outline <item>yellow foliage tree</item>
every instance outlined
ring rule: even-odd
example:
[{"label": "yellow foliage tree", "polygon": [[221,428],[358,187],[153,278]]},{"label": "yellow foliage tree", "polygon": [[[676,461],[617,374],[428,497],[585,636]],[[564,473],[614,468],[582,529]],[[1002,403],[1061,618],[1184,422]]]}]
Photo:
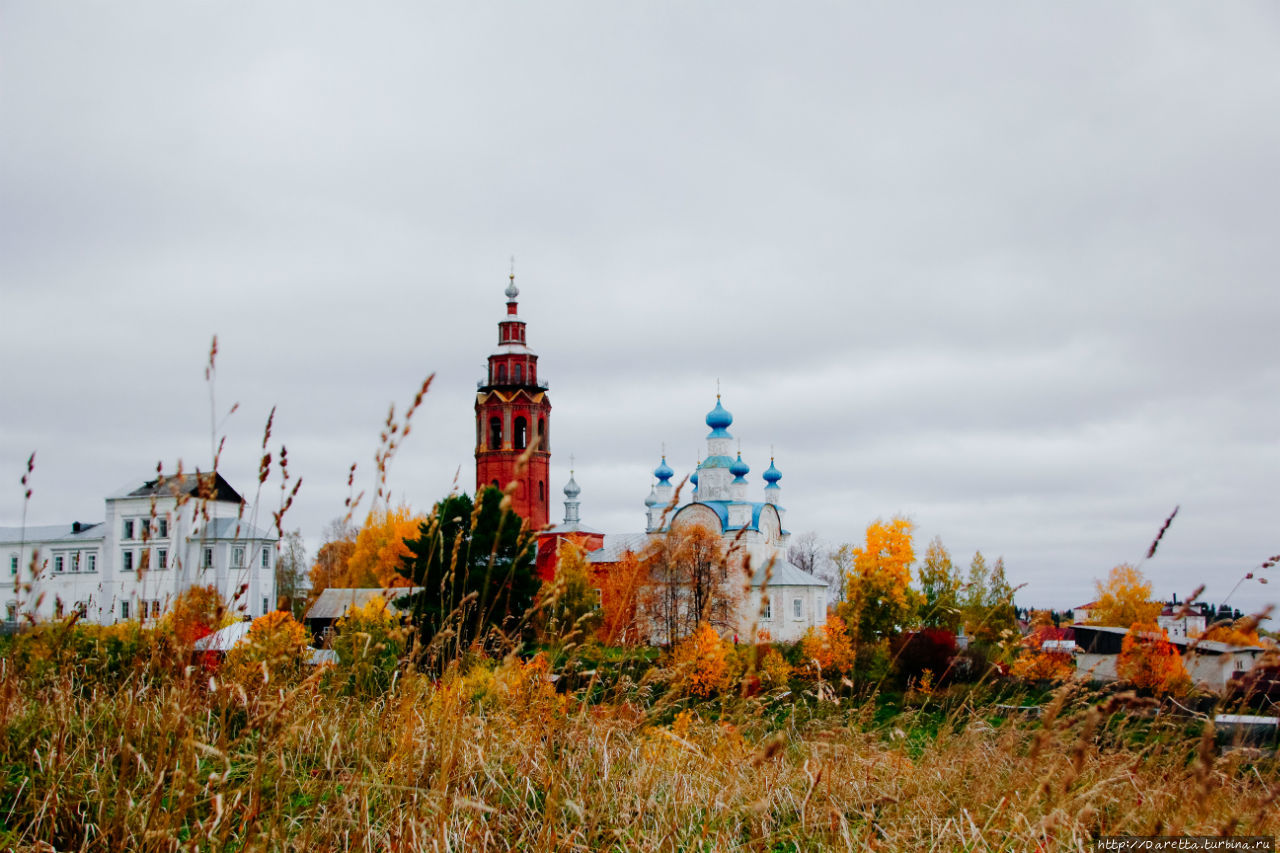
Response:
[{"label": "yellow foliage tree", "polygon": [[421,524],[426,520],[424,516],[414,515],[408,506],[403,506],[370,513],[355,540],[354,547],[348,559],[343,586],[358,588],[388,588],[410,586],[410,581],[403,574],[403,559],[412,554],[405,544],[405,539],[416,539],[420,534]]},{"label": "yellow foliage tree", "polygon": [[839,615],[844,619],[849,633],[855,640],[869,642],[887,637],[910,625],[918,613],[922,596],[910,586],[910,568],[915,558],[912,537],[915,526],[909,519],[898,517],[887,523],[877,520],[867,527],[865,544],[852,549],[853,567],[845,576],[845,600],[839,607]]},{"label": "yellow foliage tree", "polygon": [[302,671],[308,660],[308,643],[310,636],[306,628],[285,611],[274,611],[254,620],[246,637],[228,653],[224,669],[225,676],[246,686],[296,677]]},{"label": "yellow foliage tree", "polygon": [[1127,626],[1136,623],[1155,623],[1162,605],[1151,600],[1152,586],[1139,569],[1129,564],[1121,564],[1111,570],[1106,582],[1096,581],[1097,602],[1089,613],[1089,624],[1112,626]]},{"label": "yellow foliage tree", "polygon": [[[1025,642],[1026,649],[1014,662],[1009,670],[1013,676],[1030,681],[1040,681],[1061,682],[1072,678],[1075,673],[1074,657],[1066,651],[1044,651],[1043,646],[1044,637],[1039,633],[1032,633]],[[1047,611],[1033,611],[1037,613],[1047,615]],[[1051,627],[1051,624],[1045,626],[1042,619],[1042,627]]]},{"label": "yellow foliage tree", "polygon": [[672,655],[672,663],[676,676],[676,681],[688,694],[707,697],[719,692],[727,686],[729,673],[729,650],[716,631],[710,624],[704,621],[698,624],[697,628],[674,648]]},{"label": "yellow foliage tree", "polygon": [[1246,618],[1229,625],[1225,624],[1213,625],[1204,632],[1199,639],[1226,643],[1234,645],[1262,645],[1260,637],[1257,632],[1256,624],[1254,620]]},{"label": "yellow foliage tree", "polygon": [[1122,642],[1121,652],[1117,659],[1116,667],[1118,676],[1137,687],[1150,689],[1158,693],[1171,693],[1177,695],[1185,692],[1190,685],[1190,680],[1180,654],[1169,640],[1166,631],[1153,622],[1137,622],[1130,627]]}]

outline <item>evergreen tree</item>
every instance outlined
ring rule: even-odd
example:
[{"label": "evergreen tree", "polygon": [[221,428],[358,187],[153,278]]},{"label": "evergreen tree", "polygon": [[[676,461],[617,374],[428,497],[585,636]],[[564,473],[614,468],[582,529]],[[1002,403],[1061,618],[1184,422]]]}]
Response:
[{"label": "evergreen tree", "polygon": [[420,527],[418,537],[404,540],[411,554],[405,558],[405,573],[414,585],[425,588],[412,599],[412,620],[425,649],[448,658],[462,654],[475,642],[509,647],[517,642],[525,628],[540,584],[535,568],[536,539],[521,519],[504,506],[504,494],[496,488],[485,488],[476,504],[468,495],[453,494],[439,502]]}]

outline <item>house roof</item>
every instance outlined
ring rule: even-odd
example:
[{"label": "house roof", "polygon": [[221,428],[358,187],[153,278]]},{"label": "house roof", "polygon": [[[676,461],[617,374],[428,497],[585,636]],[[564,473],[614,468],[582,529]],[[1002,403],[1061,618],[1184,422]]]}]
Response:
[{"label": "house roof", "polygon": [[[244,503],[243,497],[217,472],[202,472],[160,477],[127,485],[112,495],[108,496],[108,500],[141,497],[165,497],[183,495],[194,497],[207,497],[211,500],[223,502]],[[200,494],[202,484],[205,495]]]},{"label": "house roof", "polygon": [[424,587],[398,587],[390,589],[370,588],[329,588],[324,590],[308,610],[304,618],[308,620],[317,619],[337,619],[343,617],[349,609],[355,606],[363,606],[375,597],[381,596],[392,610],[396,610],[395,601],[422,591]]},{"label": "house roof", "polygon": [[252,623],[248,621],[238,621],[196,641],[193,648],[198,651],[228,651],[247,636],[251,627]]},{"label": "house roof", "polygon": [[[1184,652],[1219,654],[1227,654],[1245,652],[1260,653],[1266,650],[1261,646],[1255,645],[1239,645],[1209,640],[1200,640],[1196,638],[1180,637],[1168,637],[1169,642]],[[1121,636],[1126,635],[1130,629],[1117,626],[1104,626],[1080,624],[1073,624],[1072,628],[1077,631],[1092,631]]]},{"label": "house roof", "polygon": [[275,531],[257,527],[242,518],[230,517],[210,519],[203,527],[201,538],[208,540],[232,540],[265,539],[273,540],[277,538]]},{"label": "house roof", "polygon": [[649,546],[652,537],[645,533],[633,533],[629,534],[605,534],[602,547],[589,553],[587,557],[588,562],[595,563],[610,563],[620,561],[625,553],[629,552],[638,556],[643,554]]},{"label": "house roof", "polygon": [[752,586],[763,586],[767,571],[769,575],[769,587],[792,586],[806,586],[828,588],[829,584],[795,566],[783,558],[772,561],[772,566],[766,561],[754,567],[752,582]]},{"label": "house roof", "polygon": [[31,544],[54,541],[83,542],[104,539],[105,529],[103,522],[84,523],[73,522],[61,524],[20,527],[0,527],[0,544],[16,544],[23,542]]}]

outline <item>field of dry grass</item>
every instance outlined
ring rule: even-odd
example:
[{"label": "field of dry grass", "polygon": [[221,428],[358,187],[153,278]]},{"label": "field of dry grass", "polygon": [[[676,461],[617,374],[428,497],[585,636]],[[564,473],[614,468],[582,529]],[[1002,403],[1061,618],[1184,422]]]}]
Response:
[{"label": "field of dry grass", "polygon": [[1200,723],[1144,709],[1140,703],[1067,689],[1049,698],[1042,718],[999,717],[989,687],[899,701],[884,695],[821,701],[806,691],[688,704],[668,701],[659,667],[639,682],[614,683],[596,702],[553,687],[539,663],[483,663],[433,679],[411,673],[399,677],[390,691],[370,697],[336,695],[320,674],[286,684],[224,685],[205,674],[139,662],[105,678],[74,665],[21,673],[7,657],[0,685],[0,847],[19,850],[819,850],[1087,850],[1097,834],[1276,834],[1280,830],[1277,761],[1236,751],[1221,755]]}]

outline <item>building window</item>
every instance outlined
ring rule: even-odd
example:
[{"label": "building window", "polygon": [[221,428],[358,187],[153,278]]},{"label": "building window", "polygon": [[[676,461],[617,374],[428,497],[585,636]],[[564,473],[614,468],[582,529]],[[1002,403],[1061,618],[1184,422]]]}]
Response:
[{"label": "building window", "polygon": [[762,601],[761,616],[761,620],[772,620],[772,614],[771,597],[765,596]]},{"label": "building window", "polygon": [[134,555],[132,550],[127,550],[122,551],[122,571],[132,571],[134,567]]},{"label": "building window", "polygon": [[546,423],[545,418],[540,418],[538,424],[538,434],[537,438],[538,444],[538,449],[542,451],[547,451],[549,448],[546,432]]},{"label": "building window", "polygon": [[545,501],[545,485],[541,480],[538,484],[538,498],[539,502]]},{"label": "building window", "polygon": [[269,612],[269,599],[265,595],[262,599],[262,614],[265,615]]},{"label": "building window", "polygon": [[168,519],[163,517],[158,519],[158,538],[168,538]]},{"label": "building window", "polygon": [[523,417],[516,417],[514,424],[514,432],[513,443],[514,449],[519,450],[525,449],[527,441],[527,420]]},{"label": "building window", "polygon": [[793,616],[795,619],[799,619],[803,618],[803,600],[799,598],[795,598],[793,601]]},{"label": "building window", "polygon": [[151,601],[151,618],[156,619],[160,618],[161,605],[160,600],[156,599]]},{"label": "building window", "polygon": [[514,384],[521,384],[523,381],[523,369],[521,364],[517,363],[514,367]]},{"label": "building window", "polygon": [[203,549],[203,557],[202,568],[213,568],[213,549],[208,547]]},{"label": "building window", "polygon": [[232,548],[232,566],[235,568],[244,568],[245,549],[241,546],[237,546]]},{"label": "building window", "polygon": [[88,608],[85,602],[82,601],[75,604],[74,609],[80,618],[87,618],[87,614]]},{"label": "building window", "polygon": [[8,602],[6,605],[6,621],[10,623],[14,623],[17,621],[18,607],[16,602]]},{"label": "building window", "polygon": [[87,571],[92,573],[96,571],[96,553],[91,553],[87,555]]},{"label": "building window", "polygon": [[167,568],[168,560],[166,548],[158,548],[156,552],[157,556],[157,563],[156,568],[162,570]]},{"label": "building window", "polygon": [[492,417],[489,422],[490,435],[489,438],[489,445],[490,449],[495,450],[500,449],[502,442],[502,426],[501,419],[497,417]]},{"label": "building window", "polygon": [[134,537],[134,521],[131,519],[126,519],[123,523],[123,540],[132,540]]},{"label": "building window", "polygon": [[55,555],[54,560],[54,569],[55,573],[60,573],[64,572],[64,555]]},{"label": "building window", "polygon": [[270,549],[267,547],[263,547],[261,554],[261,560],[260,564],[263,569],[270,569]]},{"label": "building window", "polygon": [[17,553],[12,553],[10,556],[10,567],[11,575],[17,575],[18,571],[19,557]]},{"label": "building window", "polygon": [[505,364],[503,364],[498,366],[498,384],[507,384],[507,369]]},{"label": "building window", "polygon": [[128,601],[121,601],[121,619],[126,620],[130,619],[130,609]]},{"label": "building window", "polygon": [[54,615],[55,619],[62,619],[64,615],[64,606],[60,597],[56,597],[54,605]]},{"label": "building window", "polygon": [[70,571],[79,573],[80,569],[81,558],[80,552],[75,552],[69,556],[71,556],[70,563]]},{"label": "building window", "polygon": [[139,569],[143,571],[149,570],[151,566],[151,551],[147,548],[143,548],[140,553],[139,562]]}]

